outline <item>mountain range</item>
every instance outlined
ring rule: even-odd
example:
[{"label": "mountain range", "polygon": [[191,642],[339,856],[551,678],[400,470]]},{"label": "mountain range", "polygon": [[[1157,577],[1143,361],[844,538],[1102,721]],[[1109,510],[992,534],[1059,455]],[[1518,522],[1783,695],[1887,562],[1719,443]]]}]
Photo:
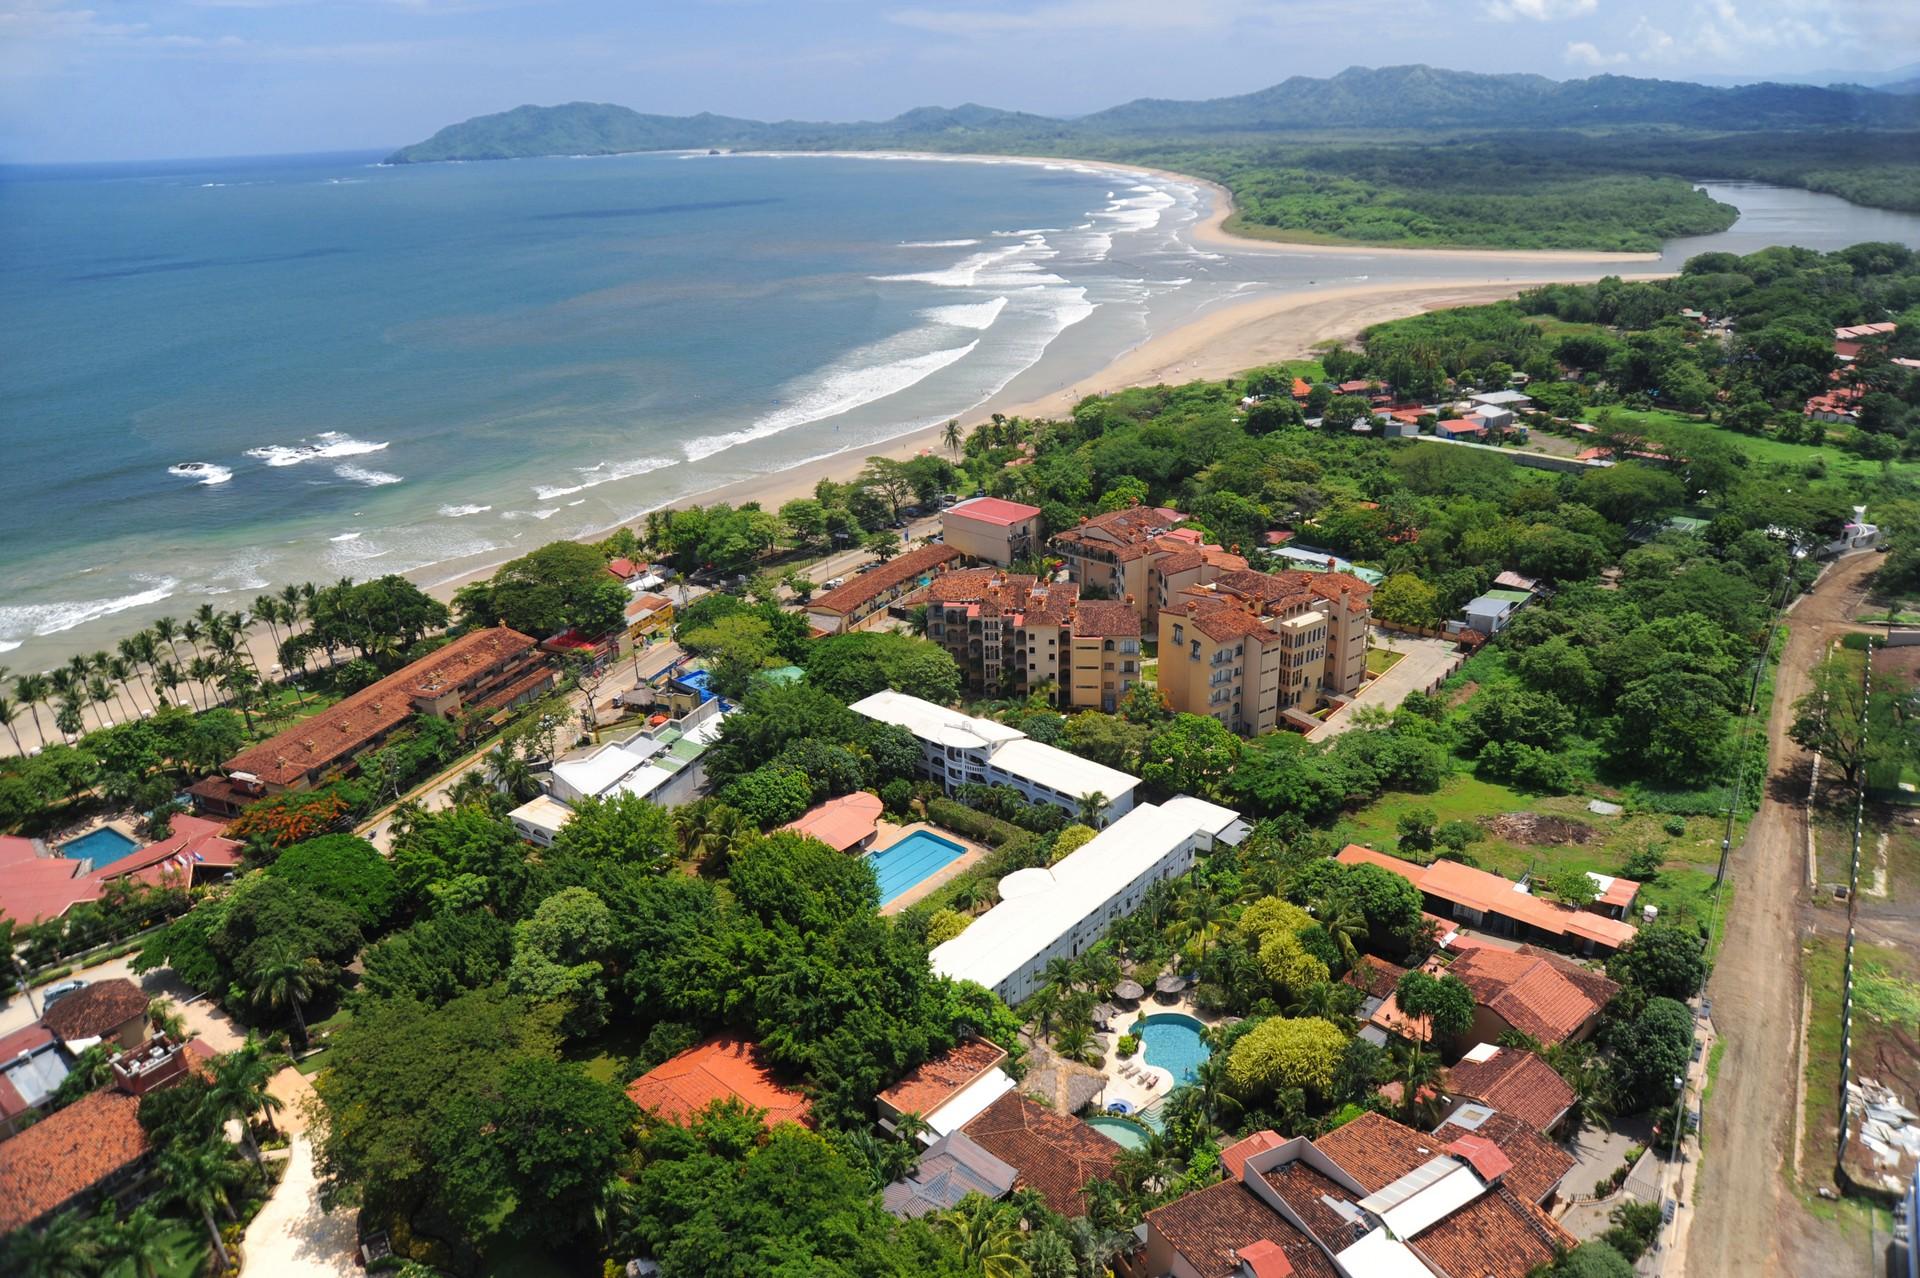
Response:
[{"label": "mountain range", "polygon": [[1325,80],[1299,76],[1248,94],[1198,101],[1142,98],[1070,120],[975,105],[917,108],[882,122],[764,122],[704,113],[687,117],[646,114],[615,105],[590,103],[519,107],[445,127],[427,140],[395,151],[388,163],[405,163],[708,148],[813,149],[909,145],[924,149],[953,149],[997,143],[1031,147],[1117,138],[1236,136],[1307,132],[1649,127],[1725,131],[1920,127],[1920,96],[1863,87],[1762,84],[1725,87],[1607,75],[1563,82],[1528,74],[1478,74],[1418,65],[1375,69],[1351,68]]}]

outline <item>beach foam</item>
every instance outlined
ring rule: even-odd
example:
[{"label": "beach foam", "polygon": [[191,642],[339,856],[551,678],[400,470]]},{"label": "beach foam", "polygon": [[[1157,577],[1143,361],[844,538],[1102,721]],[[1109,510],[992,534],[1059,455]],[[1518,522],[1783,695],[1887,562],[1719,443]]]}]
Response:
[{"label": "beach foam", "polygon": [[678,458],[650,456],[622,462],[601,462],[589,467],[576,468],[582,481],[571,485],[536,485],[533,491],[538,501],[549,501],[578,493],[599,485],[648,473],[678,463]]},{"label": "beach foam", "polygon": [[450,518],[459,518],[487,512],[492,509],[492,505],[456,504],[442,505],[439,509],[439,515]]},{"label": "beach foam", "polygon": [[950,240],[908,241],[900,242],[896,247],[905,248],[945,248],[968,247],[978,245],[981,241],[977,239],[954,239]]},{"label": "beach foam", "polygon": [[155,583],[145,589],[116,598],[0,606],[0,635],[17,646],[19,639],[60,633],[97,619],[130,609],[156,604],[170,597],[180,583],[175,577],[140,577],[135,581]]},{"label": "beach foam", "polygon": [[269,467],[284,467],[320,459],[334,459],[369,454],[387,449],[390,443],[358,440],[339,432],[327,431],[312,437],[314,442],[303,441],[300,445],[267,445],[246,450],[246,455],[264,461]]},{"label": "beach foam", "polygon": [[809,385],[804,378],[791,403],[765,415],[744,429],[689,441],[683,447],[687,460],[692,461],[796,427],[836,416],[905,390],[972,353],[979,345],[978,339],[963,346],[888,359],[907,341],[918,338],[918,333],[909,333],[854,351],[834,363]]},{"label": "beach foam", "polygon": [[211,463],[201,462],[177,464],[168,468],[168,474],[180,477],[196,479],[201,486],[213,486],[225,483],[232,479],[233,473],[230,468]]},{"label": "beach foam", "polygon": [[342,465],[335,468],[334,474],[339,477],[371,487],[384,486],[403,482],[403,477],[387,472],[351,465]]},{"label": "beach foam", "polygon": [[329,540],[336,543],[354,541],[359,539],[363,535],[358,532],[349,532],[330,537]]},{"label": "beach foam", "polygon": [[921,317],[939,324],[977,330],[984,330],[990,327],[1005,308],[1009,300],[1007,296],[1001,295],[981,303],[967,303],[930,308],[919,313]]},{"label": "beach foam", "polygon": [[869,277],[878,282],[896,282],[923,283],[946,287],[971,287],[979,282],[981,274],[989,268],[1018,256],[1028,249],[1025,243],[970,255],[952,267],[943,270]]}]

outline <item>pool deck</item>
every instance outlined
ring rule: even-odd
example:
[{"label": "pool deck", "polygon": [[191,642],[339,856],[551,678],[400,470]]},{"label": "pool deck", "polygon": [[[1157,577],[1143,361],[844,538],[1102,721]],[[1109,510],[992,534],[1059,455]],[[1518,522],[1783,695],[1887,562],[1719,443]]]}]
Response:
[{"label": "pool deck", "polygon": [[883,915],[892,915],[907,909],[970,868],[987,854],[984,847],[951,831],[927,822],[915,822],[902,826],[883,820],[877,822],[877,834],[867,854],[881,852],[917,832],[923,831],[959,845],[965,850],[961,856],[882,906],[879,912]]},{"label": "pool deck", "polygon": [[[1101,1103],[1103,1107],[1116,1100],[1127,1101],[1136,1115],[1148,1105],[1163,1098],[1175,1088],[1173,1074],[1165,1068],[1146,1063],[1143,1050],[1124,1060],[1115,1053],[1117,1038],[1141,1016],[1176,1013],[1191,1017],[1211,1029],[1220,1021],[1219,1016],[1203,1012],[1194,1006],[1189,995],[1184,993],[1172,1003],[1163,1003],[1151,995],[1141,1000],[1136,1009],[1124,1009],[1114,1020],[1115,1032],[1097,1035],[1105,1059],[1108,1084]],[[1121,1066],[1130,1064],[1134,1069],[1131,1077],[1121,1075]]]},{"label": "pool deck", "polygon": [[[68,855],[66,848],[74,841],[99,832],[104,829],[111,830],[129,840],[132,846],[125,849],[115,861],[131,855],[144,846],[131,819],[122,814],[115,814],[107,817],[90,820],[57,836],[59,841],[51,847],[55,855],[64,857]],[[103,868],[100,863],[89,858],[89,871]]]}]

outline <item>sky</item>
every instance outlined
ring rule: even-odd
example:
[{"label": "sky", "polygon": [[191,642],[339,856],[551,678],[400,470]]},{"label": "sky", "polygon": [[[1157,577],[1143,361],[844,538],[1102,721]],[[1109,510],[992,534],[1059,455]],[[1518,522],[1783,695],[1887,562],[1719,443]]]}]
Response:
[{"label": "sky", "polygon": [[1250,92],[1295,74],[1326,76],[1352,65],[1424,64],[1483,72],[1527,71],[1564,79],[1604,72],[1675,79],[1889,70],[1920,61],[1913,0],[639,0],[0,0],[0,161],[35,162],[246,155],[389,148],[422,139],[447,123],[521,104],[597,100],[670,115],[707,111],[754,118],[882,119],[914,106],[973,102],[1056,115],[1089,112],[1140,96],[1195,98]]}]

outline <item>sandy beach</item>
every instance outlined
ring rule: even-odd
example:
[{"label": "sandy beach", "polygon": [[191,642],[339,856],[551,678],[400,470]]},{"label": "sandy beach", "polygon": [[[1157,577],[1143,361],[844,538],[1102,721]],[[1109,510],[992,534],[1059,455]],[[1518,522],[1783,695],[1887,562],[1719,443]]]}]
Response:
[{"label": "sandy beach", "polygon": [[[1123,351],[1098,372],[1026,402],[996,408],[1006,416],[1061,417],[1084,397],[1134,387],[1227,377],[1262,364],[1308,356],[1324,343],[1350,340],[1371,325],[1427,311],[1495,302],[1539,284],[1619,272],[1613,264],[1646,260],[1653,255],[1338,248],[1333,246],[1284,244],[1240,237],[1223,228],[1232,211],[1230,195],[1223,187],[1184,175],[1129,165],[1006,156],[1021,162],[1072,164],[1111,171],[1117,176],[1146,173],[1206,189],[1212,198],[1208,215],[1188,229],[1196,242],[1244,251],[1368,254],[1399,253],[1585,267],[1560,274],[1539,273],[1528,279],[1509,278],[1422,283],[1367,284],[1305,291],[1275,292],[1222,304]],[[756,502],[769,509],[810,493],[823,478],[845,483],[857,475],[871,455],[906,458],[940,449],[940,425],[872,445],[857,447],[795,467],[683,496],[671,505]],[[491,565],[435,581],[431,567],[411,575],[432,581],[425,588],[435,597],[448,601],[460,586],[491,574]],[[267,633],[252,635],[252,653],[261,671],[274,671],[279,660]],[[33,720],[24,710],[12,726],[28,751],[40,744]],[[980,410],[959,417],[968,430],[990,414]],[[97,708],[88,707],[88,727],[101,723]],[[587,535],[586,540],[602,538],[616,525]],[[41,723],[51,730],[50,712],[42,706]],[[998,160],[1002,157],[928,157],[932,158]],[[0,751],[10,751],[11,739],[0,738]],[[140,697],[150,700],[151,692],[142,683]]]}]

